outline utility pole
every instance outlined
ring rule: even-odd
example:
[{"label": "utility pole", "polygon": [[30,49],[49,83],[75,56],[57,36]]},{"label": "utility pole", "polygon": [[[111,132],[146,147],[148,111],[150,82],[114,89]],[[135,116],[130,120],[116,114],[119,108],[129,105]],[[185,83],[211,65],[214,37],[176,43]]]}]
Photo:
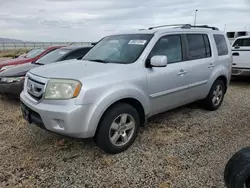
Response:
[{"label": "utility pole", "polygon": [[195,12],[194,23],[194,27],[196,24],[196,20],[198,9],[196,9]]},{"label": "utility pole", "polygon": [[224,26],[224,33],[226,30],[226,23]]}]

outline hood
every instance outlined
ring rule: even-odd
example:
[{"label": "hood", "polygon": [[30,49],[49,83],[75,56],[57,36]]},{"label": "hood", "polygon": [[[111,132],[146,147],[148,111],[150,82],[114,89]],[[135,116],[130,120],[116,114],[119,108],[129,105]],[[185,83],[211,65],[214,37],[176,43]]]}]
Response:
[{"label": "hood", "polygon": [[0,68],[4,66],[16,64],[20,64],[32,62],[33,60],[33,58],[15,58],[17,59],[13,59],[2,61],[0,63]]},{"label": "hood", "polygon": [[21,76],[25,76],[28,71],[33,68],[40,66],[40,65],[29,63],[25,64],[24,64],[16,66],[12,68],[7,69],[0,73],[0,77],[10,77]]},{"label": "hood", "polygon": [[64,61],[60,63],[48,64],[50,65],[43,66],[30,70],[31,73],[36,75],[39,76],[49,78],[58,78],[73,79],[80,80],[87,79],[95,77],[99,77],[113,72],[119,70],[123,70],[126,66],[125,64],[103,63],[81,60],[67,60],[69,61]]}]

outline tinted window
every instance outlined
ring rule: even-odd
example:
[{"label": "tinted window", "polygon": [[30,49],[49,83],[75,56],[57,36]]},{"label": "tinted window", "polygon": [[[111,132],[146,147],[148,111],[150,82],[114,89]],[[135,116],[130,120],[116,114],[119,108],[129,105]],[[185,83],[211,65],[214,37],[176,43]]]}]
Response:
[{"label": "tinted window", "polygon": [[115,35],[106,37],[99,42],[87,53],[83,59],[86,60],[97,62],[117,63],[118,64],[126,64],[135,62],[140,56],[143,51],[153,36],[152,34],[126,34],[122,35]]},{"label": "tinted window", "polygon": [[221,35],[217,34],[215,35],[214,36],[215,42],[217,47],[218,55],[220,56],[229,54],[228,53],[228,48],[225,37],[223,36],[225,35]]},{"label": "tinted window", "polygon": [[150,54],[149,59],[154,56],[157,55],[163,55],[167,56],[168,60],[168,63],[172,63],[182,61],[182,52],[181,39],[180,35],[169,35],[171,36],[166,36],[161,38],[156,44],[152,50]]},{"label": "tinted window", "polygon": [[76,59],[81,58],[91,49],[89,48],[85,48],[77,50],[76,50],[66,56],[63,60]]},{"label": "tinted window", "polygon": [[250,38],[246,39],[238,39],[234,42],[233,46],[237,46],[244,47],[244,46],[249,47],[250,45]]},{"label": "tinted window", "polygon": [[209,50],[206,49],[205,42],[202,34],[187,34],[188,50],[188,58],[189,60],[193,60],[197,59],[206,58],[209,51]]},{"label": "tinted window", "polygon": [[206,57],[211,57],[211,49],[209,39],[207,35],[203,35],[204,40],[205,44],[206,52]]},{"label": "tinted window", "polygon": [[69,49],[58,49],[56,50],[51,52],[45,55],[36,61],[39,63],[43,64],[47,64],[52,63],[57,61],[62,57],[68,54],[71,50]]}]

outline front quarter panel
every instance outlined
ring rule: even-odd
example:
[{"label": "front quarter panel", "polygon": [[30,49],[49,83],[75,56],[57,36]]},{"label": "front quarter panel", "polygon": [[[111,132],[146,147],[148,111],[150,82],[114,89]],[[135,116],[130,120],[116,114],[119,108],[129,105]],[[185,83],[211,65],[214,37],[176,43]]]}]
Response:
[{"label": "front quarter panel", "polygon": [[141,103],[144,109],[146,115],[147,114],[149,113],[149,102],[148,98],[144,95],[144,93],[137,88],[129,86],[128,85],[126,89],[122,88],[116,88],[116,90],[111,90],[104,93],[96,100],[94,104],[95,104],[93,109],[92,107],[92,111],[90,114],[88,122],[88,127],[87,129],[90,134],[90,135],[94,136],[99,122],[101,118],[104,113],[111,105],[120,100],[127,98],[131,98],[135,99]]},{"label": "front quarter panel", "polygon": [[[91,80],[83,82],[82,90],[79,97],[76,100],[76,104],[81,105],[90,105],[94,106],[89,114],[88,121],[88,132],[94,135],[99,122],[103,114],[111,105],[120,100],[127,98],[131,98],[135,99],[140,102],[144,109],[146,115],[149,113],[149,100],[147,92],[146,76],[144,72],[141,68],[135,68],[128,70],[123,70],[122,72],[118,72],[112,75],[107,75],[102,78],[98,78],[98,80]],[[133,66],[132,64],[128,66]]]}]

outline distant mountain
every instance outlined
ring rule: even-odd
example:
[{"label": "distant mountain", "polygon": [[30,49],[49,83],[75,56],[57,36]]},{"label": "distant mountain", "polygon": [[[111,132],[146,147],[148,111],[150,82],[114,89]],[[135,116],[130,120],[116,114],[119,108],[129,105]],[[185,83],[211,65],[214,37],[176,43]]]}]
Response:
[{"label": "distant mountain", "polygon": [[28,41],[24,41],[16,39],[4,38],[0,38],[0,43],[23,43]]}]

